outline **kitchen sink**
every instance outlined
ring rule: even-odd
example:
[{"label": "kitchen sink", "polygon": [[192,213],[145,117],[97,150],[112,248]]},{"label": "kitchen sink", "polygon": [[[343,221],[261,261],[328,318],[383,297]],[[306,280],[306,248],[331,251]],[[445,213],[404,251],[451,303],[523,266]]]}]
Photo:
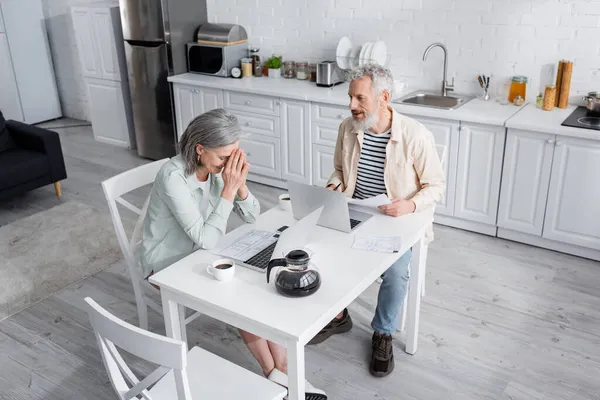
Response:
[{"label": "kitchen sink", "polygon": [[476,97],[473,96],[459,95],[451,95],[443,96],[439,94],[421,91],[417,91],[393,101],[393,103],[402,104],[422,106],[450,110],[457,109]]}]

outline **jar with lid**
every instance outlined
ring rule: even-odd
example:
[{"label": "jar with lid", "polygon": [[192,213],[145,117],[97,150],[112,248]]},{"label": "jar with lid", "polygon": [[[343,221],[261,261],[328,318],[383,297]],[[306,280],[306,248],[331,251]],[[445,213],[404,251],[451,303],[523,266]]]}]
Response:
[{"label": "jar with lid", "polygon": [[255,76],[262,76],[261,62],[260,53],[260,49],[258,48],[251,48],[249,51],[249,56],[252,60],[252,69],[254,73]]},{"label": "jar with lid", "polygon": [[307,80],[309,77],[310,72],[308,67],[308,63],[306,62],[298,62],[296,66],[296,78],[299,80]]},{"label": "jar with lid", "polygon": [[309,81],[312,82],[316,82],[317,76],[317,68],[316,64],[312,63],[310,64],[309,65]]},{"label": "jar with lid", "polygon": [[526,76],[513,76],[512,78],[509,95],[509,99],[508,99],[510,103],[514,103],[515,97],[516,99],[519,95],[522,99],[526,99],[526,87],[528,79]]},{"label": "jar with lid", "polygon": [[555,85],[547,85],[545,89],[542,108],[545,111],[550,111],[554,109],[555,105],[556,98],[556,94],[557,90]]},{"label": "jar with lid", "polygon": [[284,77],[289,79],[291,78],[295,78],[296,74],[296,63],[293,61],[286,61],[283,63],[283,67],[284,71],[283,70]]},{"label": "jar with lid", "polygon": [[252,59],[250,58],[242,58],[241,60],[242,74],[243,77],[251,77],[253,74],[252,63]]}]

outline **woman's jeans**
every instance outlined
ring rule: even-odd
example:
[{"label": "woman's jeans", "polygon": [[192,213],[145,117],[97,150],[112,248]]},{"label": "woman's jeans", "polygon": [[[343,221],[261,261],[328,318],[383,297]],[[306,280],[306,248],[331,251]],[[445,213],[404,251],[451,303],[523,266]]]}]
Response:
[{"label": "woman's jeans", "polygon": [[411,259],[412,250],[410,249],[384,272],[378,295],[377,305],[374,317],[372,321],[371,326],[376,333],[385,334],[392,334],[396,332],[398,324],[398,317],[405,298],[409,280],[410,271],[409,267]]}]

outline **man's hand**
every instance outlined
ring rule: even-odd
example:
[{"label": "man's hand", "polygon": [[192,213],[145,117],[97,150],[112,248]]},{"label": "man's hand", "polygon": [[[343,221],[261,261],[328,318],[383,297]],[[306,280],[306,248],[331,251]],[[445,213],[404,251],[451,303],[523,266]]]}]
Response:
[{"label": "man's hand", "polygon": [[385,213],[387,215],[394,217],[398,217],[407,214],[413,213],[416,209],[416,205],[413,200],[398,199],[392,200],[392,204],[378,206],[378,209]]},{"label": "man's hand", "polygon": [[337,185],[338,186],[331,184],[326,187],[326,188],[333,191],[341,191],[341,184]]}]

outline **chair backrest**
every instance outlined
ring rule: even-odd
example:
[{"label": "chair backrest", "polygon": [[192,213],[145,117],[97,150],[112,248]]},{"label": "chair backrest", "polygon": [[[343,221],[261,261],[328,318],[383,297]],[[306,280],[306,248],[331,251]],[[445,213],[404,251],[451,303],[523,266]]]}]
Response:
[{"label": "chair backrest", "polygon": [[[174,371],[178,400],[191,400],[191,394],[186,374],[187,356],[187,347],[184,342],[152,333],[132,325],[116,317],[96,303],[93,299],[86,296],[87,312],[97,340],[104,364],[114,389],[121,400],[138,399],[138,395],[147,400],[153,400],[147,388],[155,383],[170,371]],[[127,365],[120,354],[119,349],[160,366],[140,381]]]},{"label": "chair backrest", "polygon": [[[148,204],[149,200],[149,195],[141,209],[122,198],[123,195],[148,184],[154,181],[159,170],[170,158],[165,158],[132,169],[110,178],[102,182],[104,193],[107,200],[113,223],[119,244],[129,268],[133,279],[138,276],[135,267],[138,261],[134,253],[134,249],[139,243],[141,235],[141,228]],[[138,218],[133,233],[130,239],[128,239],[118,207],[116,203],[120,204],[138,215]],[[138,279],[135,279],[134,285],[135,285]]]},{"label": "chair backrest", "polygon": [[442,144],[436,144],[436,150],[438,154],[441,163],[444,167],[445,158],[446,156],[447,146]]}]

